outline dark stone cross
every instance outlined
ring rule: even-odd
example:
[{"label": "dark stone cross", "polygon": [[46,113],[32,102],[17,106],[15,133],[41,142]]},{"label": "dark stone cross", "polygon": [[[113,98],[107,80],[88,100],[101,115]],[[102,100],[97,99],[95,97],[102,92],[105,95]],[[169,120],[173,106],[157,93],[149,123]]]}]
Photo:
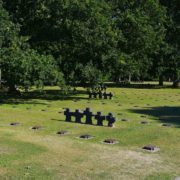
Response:
[{"label": "dark stone cross", "polygon": [[81,118],[82,118],[84,114],[79,111],[81,110],[77,109],[76,110],[73,114],[75,117],[75,122],[77,123],[81,123]]},{"label": "dark stone cross", "polygon": [[97,93],[95,91],[93,94],[94,99],[95,98],[97,98]]},{"label": "dark stone cross", "polygon": [[99,99],[102,99],[103,95],[101,91],[99,91],[98,96],[99,94]]},{"label": "dark stone cross", "polygon": [[110,91],[109,95],[109,99],[112,99],[113,95]]},{"label": "dark stone cross", "polygon": [[103,126],[103,122],[106,118],[107,117],[103,116],[101,112],[97,112],[97,115],[95,115],[95,119],[97,120],[97,125],[99,126]]},{"label": "dark stone cross", "polygon": [[92,93],[90,91],[89,93],[89,99],[93,98],[92,97]]},{"label": "dark stone cross", "polygon": [[110,127],[114,127],[114,123],[116,122],[116,118],[111,114],[113,113],[109,113],[107,117],[106,115],[106,119],[108,122],[108,126]]},{"label": "dark stone cross", "polygon": [[65,121],[67,122],[71,122],[73,120],[71,118],[73,114],[68,107],[64,112],[64,114],[66,117]]},{"label": "dark stone cross", "polygon": [[105,92],[103,93],[104,99],[107,99],[107,93]]},{"label": "dark stone cross", "polygon": [[92,125],[92,118],[94,115],[90,108],[86,108],[85,112],[84,110],[84,114],[86,117],[86,122],[84,123]]}]

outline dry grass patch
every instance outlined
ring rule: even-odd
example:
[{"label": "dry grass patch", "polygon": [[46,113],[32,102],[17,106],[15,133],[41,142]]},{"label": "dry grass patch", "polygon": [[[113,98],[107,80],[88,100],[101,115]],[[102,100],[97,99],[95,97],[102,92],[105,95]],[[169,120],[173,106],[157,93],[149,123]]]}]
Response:
[{"label": "dry grass patch", "polygon": [[66,138],[62,138],[55,136],[43,136],[33,134],[28,136],[21,132],[17,136],[16,138],[22,141],[26,141],[43,146],[45,146],[49,151],[37,156],[32,157],[34,162],[40,163],[46,170],[52,171],[56,171],[58,176],[59,176],[63,179],[70,179],[74,177],[78,178],[82,177],[85,179],[91,179],[93,176],[93,179],[107,179],[109,178],[114,179],[118,178],[123,179],[138,179],[155,173],[162,172],[172,172],[175,167],[171,164],[166,163],[159,153],[153,153],[143,152],[143,150],[133,149],[129,150],[118,146],[111,147],[107,145],[101,144],[93,144],[70,139]]},{"label": "dry grass patch", "polygon": [[2,176],[6,174],[8,173],[6,172],[8,172],[6,168],[4,168],[0,167],[0,176]]},{"label": "dry grass patch", "polygon": [[[178,120],[180,116],[178,96],[180,90],[170,89],[137,89],[115,88],[108,89],[116,94],[114,100],[109,101],[87,100],[88,96],[84,94],[78,94],[68,100],[55,99],[53,100],[43,99],[40,97],[36,100],[30,99],[18,104],[13,108],[13,102],[1,105],[0,130],[1,147],[0,152],[1,159],[0,164],[2,168],[4,167],[8,168],[9,175],[18,179],[46,179],[81,179],[85,180],[114,179],[126,180],[133,179],[172,179],[179,175],[179,162],[180,152]],[[64,122],[64,114],[63,116],[64,107],[70,107],[73,111],[77,108],[84,110],[87,107],[93,108],[93,112],[102,111],[106,114],[110,112],[114,113],[117,117],[116,128],[112,128],[92,126]],[[160,151],[153,153],[140,149],[147,144],[151,144],[160,148]],[[115,139],[120,143],[112,145],[104,144],[102,141],[109,138]],[[95,138],[88,140],[83,140],[78,137],[83,134],[92,134]],[[59,130],[66,130],[72,133],[66,136],[60,136],[56,134]],[[38,131],[34,131],[30,128],[38,124],[45,127]],[[14,127],[9,125],[12,122],[22,122],[21,126]],[[161,127],[162,123],[170,123],[173,127]],[[142,121],[148,121],[150,125],[146,126],[139,123]],[[75,103],[73,100],[79,97],[82,100]],[[130,120],[129,122],[122,122],[121,119]],[[57,90],[57,86],[51,89]],[[43,108],[48,111],[42,112]],[[28,111],[27,112],[27,108],[32,108]]]},{"label": "dry grass patch", "polygon": [[11,148],[7,146],[1,146],[0,149],[0,155],[7,154],[11,154],[16,152],[16,149],[15,148]]}]

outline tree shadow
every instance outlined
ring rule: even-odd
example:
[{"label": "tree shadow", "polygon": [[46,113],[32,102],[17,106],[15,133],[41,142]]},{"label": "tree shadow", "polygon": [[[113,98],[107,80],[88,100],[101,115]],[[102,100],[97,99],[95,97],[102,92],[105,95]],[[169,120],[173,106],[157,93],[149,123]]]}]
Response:
[{"label": "tree shadow", "polygon": [[35,91],[21,94],[23,95],[21,96],[26,99],[33,99],[50,100],[54,100],[52,101],[61,100],[75,100],[88,99],[88,94],[87,97],[78,96],[80,95],[87,94],[86,91],[80,90],[73,92],[67,93],[69,94],[64,94],[59,90],[44,90],[40,92],[39,91]]},{"label": "tree shadow", "polygon": [[85,123],[85,119],[82,120],[81,123],[79,123],[75,122],[75,118],[70,122],[65,121],[65,117],[64,120],[59,119],[55,119],[53,118],[50,120],[55,121],[62,123],[76,124],[78,124],[90,126],[103,127],[108,127],[108,125],[104,123],[103,126],[98,126],[96,122],[95,124],[96,121],[91,124],[87,124]]},{"label": "tree shadow", "polygon": [[127,83],[106,83],[104,84],[108,87],[117,88],[123,88],[138,89],[157,89],[168,88],[172,89],[173,87],[170,85],[159,86],[158,84],[151,84],[135,83],[132,82],[130,83],[125,84]]},{"label": "tree shadow", "polygon": [[129,110],[134,113],[138,113],[140,114],[153,116],[158,118],[159,121],[163,123],[167,123],[178,126],[179,128],[180,124],[180,106],[171,107],[169,106],[163,106],[161,107],[153,107],[145,109],[135,109],[131,110],[133,109]]},{"label": "tree shadow", "polygon": [[36,91],[28,92],[24,92],[19,95],[20,94],[12,94],[4,93],[0,93],[0,105],[5,104],[10,104],[14,105],[23,104],[37,104],[46,105],[46,103],[44,103],[36,101],[37,100],[48,100],[53,101],[62,100],[66,100],[79,101],[83,99],[89,99],[88,96],[86,97],[79,96],[88,93],[84,90],[79,90],[68,94],[64,94],[59,90],[44,90],[42,91]]}]

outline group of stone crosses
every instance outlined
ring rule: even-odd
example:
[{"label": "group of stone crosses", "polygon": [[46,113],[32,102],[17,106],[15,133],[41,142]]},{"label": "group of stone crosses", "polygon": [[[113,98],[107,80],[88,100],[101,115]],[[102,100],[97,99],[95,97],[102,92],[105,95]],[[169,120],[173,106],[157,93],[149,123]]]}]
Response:
[{"label": "group of stone crosses", "polygon": [[105,85],[100,85],[96,87],[93,87],[91,91],[88,91],[89,97],[89,99],[95,98],[96,100],[96,98],[103,99],[108,99],[108,96],[110,100],[111,99],[113,98],[113,93],[109,92],[111,93],[107,93],[106,90],[107,89]]},{"label": "group of stone crosses", "polygon": [[92,118],[94,117],[97,121],[97,125],[99,126],[103,126],[103,121],[106,120],[108,121],[108,127],[114,127],[114,123],[116,122],[116,118],[114,117],[112,113],[110,113],[106,116],[102,115],[102,112],[97,112],[97,114],[93,114],[93,113],[90,108],[87,108],[82,112],[78,109],[75,110],[75,112],[71,112],[71,111],[68,107],[64,112],[64,114],[66,117],[65,121],[68,122],[72,122],[72,117],[75,117],[75,122],[78,123],[82,123],[81,119],[85,116],[86,116],[86,119],[85,124],[93,125]]}]

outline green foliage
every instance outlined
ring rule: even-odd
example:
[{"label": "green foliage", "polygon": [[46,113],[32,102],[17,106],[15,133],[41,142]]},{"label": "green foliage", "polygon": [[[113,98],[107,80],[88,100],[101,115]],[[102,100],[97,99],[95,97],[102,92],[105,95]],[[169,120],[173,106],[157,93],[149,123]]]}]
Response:
[{"label": "green foliage", "polygon": [[40,55],[36,52],[33,50],[27,50],[23,51],[20,49],[7,48],[9,49],[6,49],[1,52],[2,58],[1,66],[2,70],[3,77],[7,82],[8,86],[13,88],[14,85],[20,85],[24,87],[25,89],[29,89],[32,85],[36,85],[38,88],[42,88],[45,82],[47,85],[48,83],[55,84],[61,80],[62,80],[62,75],[57,72],[54,60],[51,56],[46,56]]},{"label": "green foliage", "polygon": [[92,63],[87,64],[83,69],[82,72],[82,77],[84,78],[81,78],[85,81],[83,82],[86,83],[90,84],[91,87],[100,83],[103,82],[103,78],[102,80],[103,77],[100,70],[99,70],[95,67],[94,67]]},{"label": "green foliage", "polygon": [[129,0],[117,1],[116,0],[111,2],[114,10],[114,14],[113,17],[121,33],[119,40],[119,51],[122,52],[121,57],[125,63],[122,65],[120,64],[121,71],[121,75],[126,75],[128,73],[137,77],[141,76],[145,76],[152,64],[151,56],[159,52],[160,47],[163,42],[165,34],[165,30],[164,25],[166,16],[164,8],[158,4],[157,0],[151,0],[136,2],[138,1],[127,1]]},{"label": "green foliage", "polygon": [[[100,81],[97,75],[97,79],[92,77],[95,74],[104,77],[103,80],[105,79],[117,81],[131,77],[136,80],[139,79],[146,79],[151,80],[162,76],[166,79],[170,79],[175,82],[179,82],[179,73],[180,69],[179,58],[179,15],[178,10],[179,4],[178,0],[169,1],[149,0],[144,0],[140,1],[136,0],[99,0],[88,0],[84,1],[80,0],[68,0],[64,1],[60,0],[48,0],[42,1],[38,0],[34,1],[30,0],[25,1],[9,0],[4,0],[4,6],[10,14],[14,24],[10,20],[8,14],[3,9],[1,12],[1,20],[3,25],[0,29],[1,37],[0,45],[8,45],[12,43],[18,44],[22,47],[19,35],[26,36],[26,45],[23,42],[23,47],[29,45],[39,53],[45,55],[51,55],[54,59],[59,71],[63,73],[67,84],[73,86],[78,82],[84,82],[88,81],[92,83],[97,83],[94,81]],[[8,31],[5,30],[8,26]]]},{"label": "green foliage", "polygon": [[[88,96],[83,88],[77,88],[77,94],[68,96],[63,100],[58,87],[44,87],[45,94],[35,91],[23,94],[23,97],[15,98],[11,96],[3,97],[5,96],[0,94],[0,99],[4,99],[1,104],[0,129],[0,179],[16,180],[27,179],[39,180],[70,179],[91,179],[95,180],[124,179],[130,180],[151,179],[157,180],[174,179],[179,176],[180,152],[180,145],[179,141],[180,137],[179,120],[180,115],[179,100],[179,90],[170,88],[164,89],[155,89],[107,88],[108,92],[113,92],[116,96],[111,100],[100,100],[93,99],[89,101]],[[92,108],[93,112],[103,111],[104,116],[110,111],[117,117],[116,128],[103,127],[74,123],[66,123],[63,112],[65,107],[70,107],[72,111],[78,108],[82,110],[87,106]],[[160,152],[153,153],[144,151],[140,148],[149,144],[155,145],[160,148]],[[117,139],[120,143],[113,145],[108,145],[101,142],[108,138]],[[76,137],[87,133],[95,137],[89,140],[84,140]],[[68,130],[70,134],[61,137],[55,133],[61,130]],[[40,130],[34,131],[29,127],[39,125],[45,127]],[[21,122],[21,125],[16,127],[8,126],[12,122]],[[168,121],[172,126],[167,128],[160,125]],[[149,125],[141,124],[140,121],[148,121]],[[131,121],[125,122],[120,120],[125,118]],[[98,123],[93,117],[93,124]],[[106,120],[103,125],[108,125]],[[85,117],[81,120],[85,123]],[[116,102],[120,102],[121,106]]]},{"label": "green foliage", "polygon": [[19,37],[19,28],[11,22],[8,13],[4,10],[2,6],[2,1],[0,4],[0,25],[1,23],[0,32],[1,41],[0,54],[0,68],[2,72],[2,77],[12,92],[14,90],[16,85],[21,86],[27,90],[28,90],[30,86],[35,85],[39,88],[42,88],[44,83],[49,83],[54,84],[63,82],[63,75],[57,71],[56,64],[53,57],[49,55],[42,55],[38,54],[35,50],[30,49],[27,43],[26,44],[27,38],[25,37]]},{"label": "green foliage", "polygon": [[[64,73],[67,81],[78,80],[83,80],[84,75],[79,73],[79,66],[85,66],[90,62],[100,71],[105,74],[109,73],[105,64],[112,59],[110,59],[111,54],[116,47],[117,34],[113,25],[111,9],[106,2],[93,0],[89,1],[78,1],[68,0],[66,1],[56,0],[46,1],[38,1],[34,4],[25,2],[12,2],[8,1],[6,3],[10,10],[15,3],[19,13],[14,13],[15,20],[22,24],[21,33],[30,36],[30,42],[33,48],[38,49],[39,52],[43,53],[52,54],[56,60],[59,67]],[[26,14],[22,14],[26,8]],[[21,22],[21,18],[23,18],[23,22]],[[107,57],[104,60],[103,57]]]},{"label": "green foliage", "polygon": [[168,18],[166,28],[167,28],[166,41],[168,48],[168,50],[164,58],[166,62],[166,64],[168,68],[168,75],[174,82],[174,86],[180,86],[180,55],[179,51],[180,39],[179,33],[180,35],[180,30],[179,26],[180,26],[179,22],[180,16],[179,10],[180,2],[177,0],[168,1],[166,0],[162,1],[162,0],[159,2],[166,7],[167,14]]}]

